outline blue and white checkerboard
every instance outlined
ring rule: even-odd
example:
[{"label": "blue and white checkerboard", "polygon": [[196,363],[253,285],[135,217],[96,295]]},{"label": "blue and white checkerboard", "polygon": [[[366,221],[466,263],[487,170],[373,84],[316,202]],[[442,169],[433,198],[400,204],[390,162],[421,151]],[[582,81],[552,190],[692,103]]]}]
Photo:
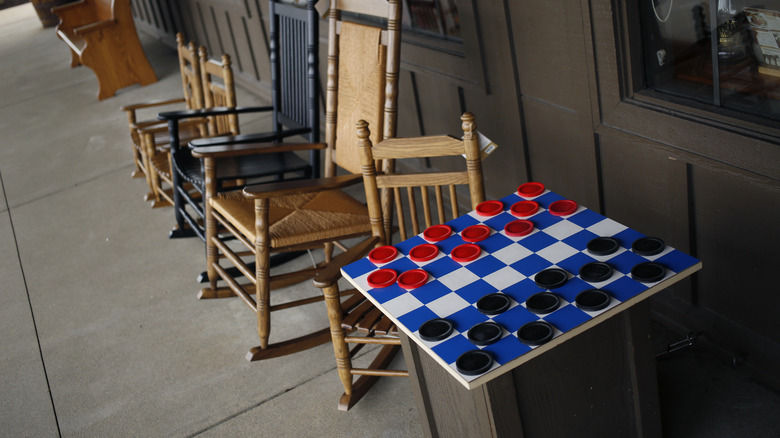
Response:
[{"label": "blue and white checkerboard", "polygon": [[[448,239],[435,243],[441,251],[434,259],[424,262],[414,262],[407,256],[413,247],[426,242],[421,234],[395,245],[400,252],[394,260],[378,265],[365,258],[344,267],[342,271],[346,278],[398,324],[400,328],[470,389],[504,372],[496,370],[507,364],[521,364],[523,356],[535,349],[546,349],[554,342],[531,348],[517,340],[517,330],[526,323],[542,319],[556,328],[553,340],[592,320],[592,325],[628,307],[625,303],[645,293],[649,295],[700,269],[701,264],[698,260],[668,246],[659,254],[649,257],[640,256],[630,250],[631,244],[643,235],[582,206],[569,216],[562,217],[551,215],[547,209],[552,202],[565,198],[546,190],[542,195],[534,198],[524,198],[515,193],[502,199],[504,211],[492,217],[483,217],[473,211],[447,223],[454,231]],[[539,271],[552,267],[561,268],[570,274],[566,284],[552,291],[562,300],[557,310],[545,315],[533,314],[525,308],[525,299],[543,290],[532,279]],[[379,268],[392,268],[399,274],[411,269],[421,268],[429,273],[429,281],[424,285],[412,290],[403,289],[396,284],[383,288],[371,288],[367,281],[368,275]],[[467,263],[456,262],[449,255],[454,247],[466,243],[459,234],[464,228],[479,223],[486,225],[493,230],[488,238],[477,243],[483,251],[477,259]],[[539,211],[526,219],[532,221],[535,227],[531,233],[522,237],[510,237],[504,231],[505,224],[518,219],[508,211],[514,202],[531,199],[539,203]],[[456,370],[455,361],[462,353],[479,348],[491,352],[494,362],[492,369],[481,376],[462,375]],[[465,335],[470,327],[485,321],[494,321],[504,328],[504,338],[493,344],[481,347],[472,344]],[[596,312],[583,311],[573,304],[578,293],[591,288],[603,289],[613,298],[606,308]],[[454,331],[448,338],[437,342],[428,342],[421,339],[417,329],[431,318],[446,318],[454,324]],[[504,293],[511,298],[511,307],[503,313],[489,317],[476,309],[477,299],[494,292]],[[646,261],[658,262],[668,270],[664,279],[656,283],[641,283],[631,277],[630,272],[633,266]],[[590,284],[578,277],[580,266],[593,261],[607,262],[615,271],[607,281]],[[620,243],[619,250],[607,256],[594,256],[585,249],[588,241],[600,236],[615,237]]]}]

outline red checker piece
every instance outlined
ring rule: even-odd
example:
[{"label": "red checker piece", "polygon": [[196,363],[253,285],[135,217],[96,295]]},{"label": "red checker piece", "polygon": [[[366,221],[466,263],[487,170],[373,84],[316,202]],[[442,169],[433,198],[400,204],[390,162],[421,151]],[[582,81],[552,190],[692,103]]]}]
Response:
[{"label": "red checker piece", "polygon": [[423,232],[423,236],[427,241],[432,242],[436,242],[444,240],[450,236],[452,232],[451,226],[440,224],[442,225],[436,225],[429,227]]},{"label": "red checker piece", "polygon": [[398,276],[398,282],[399,286],[405,289],[413,289],[419,287],[423,285],[427,282],[428,278],[428,274],[425,270],[419,269],[414,269],[405,272]]},{"label": "red checker piece", "polygon": [[557,216],[567,216],[572,214],[578,209],[578,205],[575,201],[569,200],[559,200],[550,204],[548,209],[551,214]]},{"label": "red checker piece", "polygon": [[464,263],[472,261],[476,259],[480,256],[482,250],[478,245],[474,244],[463,244],[454,248],[451,253],[452,259],[458,262]]},{"label": "red checker piece", "polygon": [[409,256],[412,261],[419,262],[429,261],[437,256],[439,252],[438,246],[431,244],[422,244],[416,246],[409,251]]},{"label": "red checker piece", "polygon": [[473,225],[466,228],[461,232],[461,236],[464,241],[473,243],[478,242],[485,239],[490,236],[490,228],[484,225]]},{"label": "red checker piece", "polygon": [[498,214],[503,211],[503,202],[496,200],[491,200],[489,201],[485,201],[477,205],[476,210],[477,214],[481,216],[494,216]]},{"label": "red checker piece", "polygon": [[534,214],[538,211],[539,207],[538,203],[534,201],[519,201],[511,206],[510,210],[513,215],[519,217],[526,217],[530,216]]},{"label": "red checker piece", "polygon": [[526,220],[515,220],[507,224],[504,229],[505,233],[509,236],[516,237],[521,237],[529,234],[533,231],[534,227],[533,222]]},{"label": "red checker piece", "polygon": [[534,182],[529,182],[523,184],[518,187],[518,194],[522,197],[528,198],[535,197],[540,195],[545,191],[545,187],[542,183]]},{"label": "red checker piece", "polygon": [[393,246],[388,245],[375,248],[369,252],[368,256],[370,261],[376,264],[380,264],[387,263],[393,260],[398,254],[398,250]]},{"label": "red checker piece", "polygon": [[373,288],[383,288],[391,285],[395,282],[398,277],[396,272],[391,269],[380,269],[373,272],[367,277],[367,281],[369,285]]}]

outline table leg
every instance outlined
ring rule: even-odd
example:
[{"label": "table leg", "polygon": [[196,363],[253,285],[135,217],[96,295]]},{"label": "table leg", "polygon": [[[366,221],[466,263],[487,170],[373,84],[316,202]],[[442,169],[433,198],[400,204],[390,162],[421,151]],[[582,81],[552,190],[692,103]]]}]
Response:
[{"label": "table leg", "polygon": [[631,436],[652,437],[661,436],[656,375],[650,328],[649,305],[645,302],[638,304],[480,387],[470,391],[454,380],[452,376],[415,344],[404,338],[403,347],[417,406],[426,435],[432,437],[495,436],[500,437],[572,437],[586,431],[589,436]]}]

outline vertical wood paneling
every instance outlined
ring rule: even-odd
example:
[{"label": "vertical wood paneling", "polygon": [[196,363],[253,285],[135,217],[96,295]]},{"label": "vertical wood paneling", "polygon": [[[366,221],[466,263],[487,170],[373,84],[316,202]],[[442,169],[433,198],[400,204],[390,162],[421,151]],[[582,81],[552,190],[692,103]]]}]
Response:
[{"label": "vertical wood paneling", "polygon": [[544,182],[556,191],[595,208],[599,205],[596,148],[593,132],[593,107],[587,53],[581,4],[578,0],[557,0],[551,1],[536,0],[525,2],[508,2],[513,32],[512,37],[524,113],[528,153],[532,179]]},{"label": "vertical wood paneling", "polygon": [[131,8],[135,22],[138,28],[162,40],[167,44],[175,47],[175,34],[180,30],[182,26],[181,22],[175,14],[170,4],[170,0],[133,0],[131,3]]},{"label": "vertical wood paneling", "polygon": [[530,99],[524,99],[523,103],[527,139],[533,179],[545,183],[551,189],[563,195],[576,200],[595,209],[599,207],[596,155],[593,133],[583,115],[577,112],[563,109]]},{"label": "vertical wood paneling", "polygon": [[621,137],[604,135],[600,137],[602,157],[605,214],[618,221],[629,225],[634,229],[647,235],[653,235],[661,237],[671,245],[683,251],[690,251],[688,229],[688,206],[686,164],[650,147],[653,143],[629,136]]},{"label": "vertical wood paneling", "polygon": [[780,344],[780,319],[776,317],[780,302],[776,279],[780,258],[777,253],[780,246],[780,233],[777,228],[780,223],[780,192],[725,174],[698,167],[693,170],[693,187],[698,248],[697,252],[705,267],[699,275],[701,292],[696,303],[746,327],[775,342]]},{"label": "vertical wood paneling", "polygon": [[[647,235],[660,237],[671,246],[689,253],[693,250],[690,246],[691,238],[689,234],[689,204],[687,185],[687,167],[684,162],[670,159],[667,155],[652,148],[652,143],[629,136],[609,136],[605,135],[600,137],[604,205],[605,209],[604,214],[613,219]],[[688,302],[692,301],[691,280],[684,280],[672,288],[676,296]]]}]

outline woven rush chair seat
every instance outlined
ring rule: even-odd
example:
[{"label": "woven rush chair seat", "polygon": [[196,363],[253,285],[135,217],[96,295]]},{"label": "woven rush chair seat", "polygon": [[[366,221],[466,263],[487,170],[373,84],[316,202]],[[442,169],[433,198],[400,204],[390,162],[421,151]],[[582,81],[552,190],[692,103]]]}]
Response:
[{"label": "woven rush chair seat", "polygon": [[[272,247],[279,248],[305,244],[311,242],[325,241],[350,235],[363,235],[370,232],[371,228],[368,218],[366,206],[340,191],[333,190],[323,192],[298,194],[271,199],[269,214],[270,224],[268,232]],[[224,192],[210,200],[212,208],[240,231],[249,241],[255,241],[257,237],[255,231],[254,201],[249,199],[240,192]]]}]

